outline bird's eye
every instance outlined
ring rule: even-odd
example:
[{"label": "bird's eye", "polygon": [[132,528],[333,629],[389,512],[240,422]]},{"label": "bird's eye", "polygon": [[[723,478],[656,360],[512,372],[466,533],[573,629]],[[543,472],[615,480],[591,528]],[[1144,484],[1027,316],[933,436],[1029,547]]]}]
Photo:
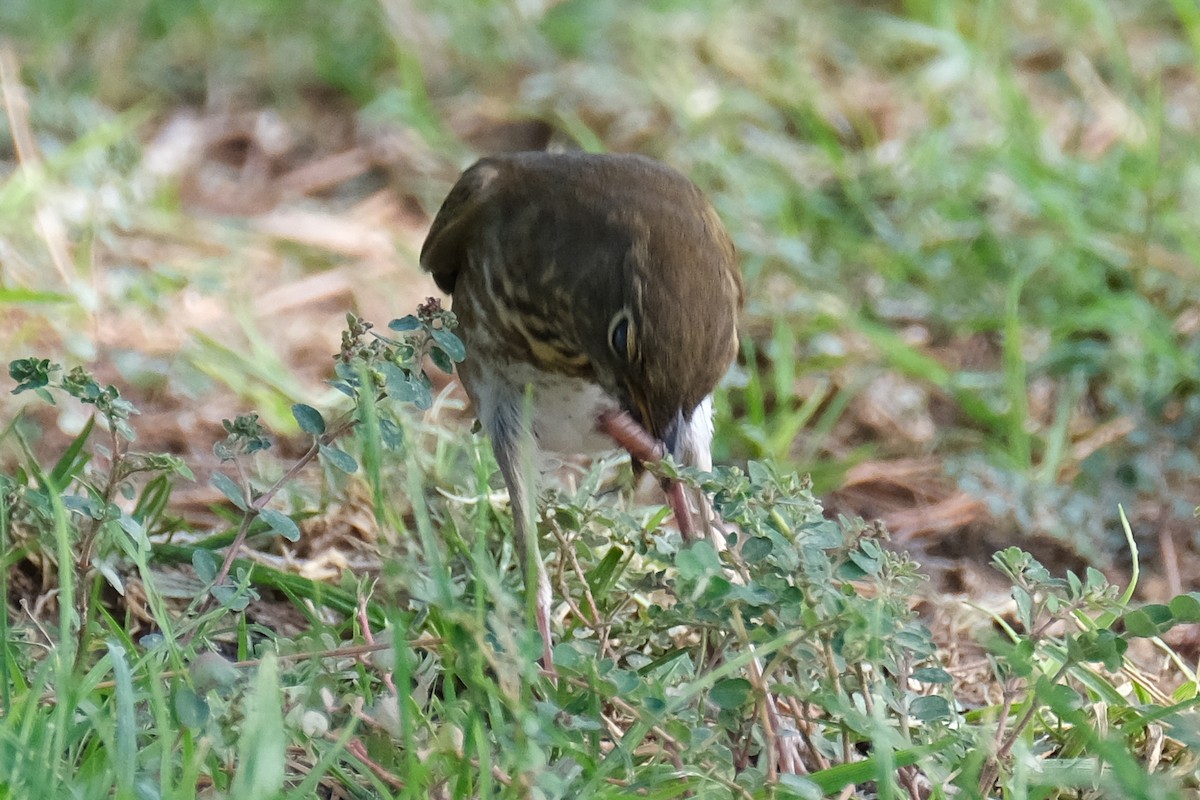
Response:
[{"label": "bird's eye", "polygon": [[625,360],[632,360],[634,349],[634,343],[629,314],[623,309],[612,320],[609,331],[609,345],[615,355]]}]

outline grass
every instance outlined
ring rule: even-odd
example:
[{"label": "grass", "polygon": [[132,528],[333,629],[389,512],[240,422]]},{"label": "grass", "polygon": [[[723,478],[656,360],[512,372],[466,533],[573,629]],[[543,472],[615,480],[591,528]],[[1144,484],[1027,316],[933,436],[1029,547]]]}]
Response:
[{"label": "grass", "polygon": [[[1198,20],[1192,5],[1074,0],[1052,7],[1010,2],[805,3],[391,2],[174,4],[13,0],[0,5],[0,67],[7,112],[0,123],[0,298],[6,357],[91,364],[92,374],[45,373],[58,405],[9,400],[0,509],[1,594],[7,611],[0,634],[0,797],[833,796],[852,785],[859,796],[1184,797],[1196,784],[1193,656],[1175,627],[1197,621],[1195,597],[1159,588],[1191,573],[1197,460],[1196,200]],[[323,384],[346,309],[371,308],[380,322],[416,306],[402,297],[424,213],[502,120],[537,118],[585,148],[646,151],[687,171],[712,197],[736,240],[749,290],[742,357],[719,397],[717,475],[700,477],[747,536],[748,561],[677,547],[657,512],[597,499],[598,472],[554,497],[542,525],[560,604],[557,685],[542,674],[490,453],[455,424],[455,398],[411,371],[387,372],[386,402],[356,396],[362,373],[341,374],[348,397]],[[966,559],[974,537],[1069,553],[1044,567],[1008,548],[994,562],[1013,609],[1002,615],[983,591],[967,625],[869,526],[823,519],[816,497],[844,485],[859,465],[931,458],[953,490],[984,501],[989,514],[934,537],[936,556]],[[271,108],[290,136],[260,174],[251,168],[262,134],[191,145],[194,161],[153,172],[185,107],[220,130],[239,109]],[[316,189],[276,196],[278,208],[316,213],[297,229],[235,209],[243,193],[289,185],[323,157],[357,150],[368,166]],[[333,222],[386,231],[387,272]],[[808,775],[781,772],[780,724],[796,728]],[[920,591],[934,612],[917,620],[909,602]],[[212,196],[233,200],[234,213],[204,207]]]},{"label": "grass", "polygon": [[[65,373],[50,362],[14,362],[10,370],[24,390],[95,405],[102,425],[84,429],[50,471],[28,453],[22,473],[5,480],[5,546],[54,568],[58,626],[12,624],[6,649],[5,788],[19,796],[194,797],[209,790],[237,797],[370,796],[701,796],[802,797],[832,794],[854,784],[887,785],[891,794],[916,792],[923,778],[939,777],[968,795],[996,783],[1035,795],[1069,785],[1092,786],[1137,798],[1171,791],[1193,766],[1185,751],[1169,753],[1167,767],[1148,774],[1138,759],[1147,726],[1164,725],[1186,738],[1195,676],[1173,696],[1123,659],[1130,645],[1200,620],[1200,594],[1138,609],[1097,571],[1057,578],[1016,547],[997,555],[996,565],[1012,582],[1017,611],[984,644],[994,658],[1005,701],[968,712],[954,696],[954,676],[939,663],[932,635],[908,610],[919,579],[912,561],[883,549],[877,527],[825,520],[804,481],[760,463],[687,476],[702,483],[744,540],[739,554],[720,555],[706,544],[685,548],[659,530],[657,509],[627,512],[596,500],[600,472],[555,502],[546,523],[556,548],[549,567],[567,612],[555,651],[558,680],[541,673],[534,661],[540,650],[509,547],[499,546],[486,482],[475,485],[475,508],[427,491],[416,455],[363,459],[391,509],[406,485],[414,526],[393,532],[408,555],[371,580],[346,576],[338,588],[295,576],[263,559],[233,559],[243,539],[263,551],[263,537],[301,538],[292,516],[272,508],[272,499],[317,457],[339,472],[359,472],[342,442],[355,429],[379,442],[388,423],[404,427],[403,407],[373,401],[335,420],[299,403],[293,415],[313,445],[269,487],[250,477],[245,461],[269,444],[253,418],[232,421],[216,451],[226,465],[211,481],[237,510],[236,532],[174,544],[151,540],[170,504],[157,498],[166,482],[130,480],[137,473],[190,475],[182,461],[130,451],[132,406],[79,370]],[[432,318],[419,336],[382,348],[359,328],[348,340],[341,387],[359,399],[427,380],[418,368],[428,347],[454,347]],[[134,592],[144,596],[143,614],[117,619],[104,591]],[[159,594],[181,559],[198,594]],[[1119,709],[1120,731],[1104,734],[1086,697]],[[803,777],[784,769],[790,740],[813,766]],[[292,635],[276,629],[288,607],[305,618]],[[123,576],[103,569],[116,553],[137,570]],[[1024,748],[1031,732],[1056,751],[1051,757]],[[850,760],[844,754],[868,742],[869,757]],[[130,494],[130,513],[105,500]],[[385,363],[401,367],[391,381],[376,371]],[[112,432],[104,450],[91,438],[102,429]],[[383,476],[387,464],[402,468],[408,479]]]}]

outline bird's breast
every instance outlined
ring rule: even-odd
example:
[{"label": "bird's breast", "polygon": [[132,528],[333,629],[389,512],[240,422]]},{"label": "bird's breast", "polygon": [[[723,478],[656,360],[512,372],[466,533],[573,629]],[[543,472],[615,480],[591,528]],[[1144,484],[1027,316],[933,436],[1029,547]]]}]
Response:
[{"label": "bird's breast", "polygon": [[602,412],[619,410],[621,404],[598,384],[588,380],[552,372],[545,372],[527,364],[515,364],[510,371],[510,377],[519,386],[532,386],[530,417],[532,431],[539,450],[546,454],[565,456],[582,454],[592,455],[613,450],[616,446],[610,437],[598,430],[597,423]]}]

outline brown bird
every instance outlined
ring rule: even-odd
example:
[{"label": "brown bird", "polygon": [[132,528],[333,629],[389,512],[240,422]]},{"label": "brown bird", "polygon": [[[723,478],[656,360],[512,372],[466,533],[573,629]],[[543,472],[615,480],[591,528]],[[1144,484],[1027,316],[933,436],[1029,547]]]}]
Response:
[{"label": "brown bird", "polygon": [[[493,448],[510,494],[515,524],[537,591],[538,624],[550,668],[549,585],[537,548],[532,475],[545,467],[547,454],[594,454],[626,445],[637,462],[670,453],[682,464],[711,469],[712,391],[737,354],[736,320],[744,298],[732,244],[713,207],[694,184],[675,170],[642,156],[530,152],[483,158],[463,173],[441,206],[422,249],[421,262],[442,290],[451,294],[468,358],[460,365],[460,377]],[[667,491],[682,533],[690,535],[689,510],[680,491]]]}]

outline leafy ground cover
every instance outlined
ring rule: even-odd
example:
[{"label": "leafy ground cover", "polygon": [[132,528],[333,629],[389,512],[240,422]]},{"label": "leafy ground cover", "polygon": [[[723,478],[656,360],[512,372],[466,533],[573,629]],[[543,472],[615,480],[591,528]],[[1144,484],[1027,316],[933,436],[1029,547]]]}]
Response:
[{"label": "leafy ground cover", "polygon": [[[316,3],[11,0],[0,6],[0,353],[10,372],[1,449],[0,795],[19,797],[1187,797],[1196,789],[1195,572],[1198,180],[1200,14],[1190,2],[1005,2],[811,3],[361,2]],[[646,152],[687,171],[714,199],[738,246],[749,292],[740,361],[720,392],[716,473],[691,475],[741,533],[735,552],[680,548],[659,507],[632,504],[608,488],[620,462],[582,471],[548,498],[542,528],[557,600],[557,681],[541,672],[501,485],[449,372],[461,349],[414,261],[431,210],[475,153],[548,144]]]}]

